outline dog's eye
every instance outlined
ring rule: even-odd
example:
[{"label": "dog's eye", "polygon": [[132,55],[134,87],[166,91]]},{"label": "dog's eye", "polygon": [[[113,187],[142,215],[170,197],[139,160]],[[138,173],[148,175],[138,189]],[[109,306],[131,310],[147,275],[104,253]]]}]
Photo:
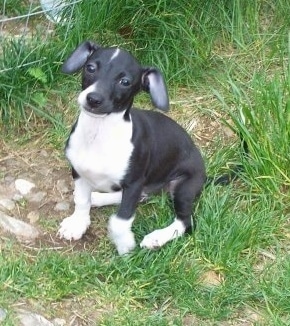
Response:
[{"label": "dog's eye", "polygon": [[129,79],[125,78],[121,78],[119,82],[121,85],[127,87],[131,85],[131,83]]},{"label": "dog's eye", "polygon": [[88,64],[87,66],[86,64],[86,71],[90,73],[94,73],[96,70],[96,66],[92,64]]}]

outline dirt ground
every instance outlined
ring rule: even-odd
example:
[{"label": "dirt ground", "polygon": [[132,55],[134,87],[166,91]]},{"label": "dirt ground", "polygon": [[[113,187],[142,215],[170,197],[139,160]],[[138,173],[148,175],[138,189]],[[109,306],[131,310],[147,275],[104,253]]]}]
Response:
[{"label": "dirt ground", "polygon": [[[22,147],[16,146],[1,139],[0,144],[0,198],[13,198],[16,192],[14,184],[15,180],[21,178],[34,183],[35,187],[32,191],[31,195],[15,201],[15,208],[5,212],[9,215],[28,223],[34,224],[40,232],[40,236],[36,241],[28,245],[39,247],[43,245],[56,248],[67,247],[82,250],[91,244],[96,242],[98,237],[102,236],[106,231],[106,227],[92,228],[87,232],[83,239],[72,244],[58,238],[57,231],[61,220],[72,213],[73,209],[73,182],[71,177],[70,168],[62,152],[51,148],[41,149],[37,140]],[[64,202],[69,204],[69,208],[62,210],[56,209],[56,204]],[[93,213],[100,216],[101,221],[105,219],[103,210],[98,211]],[[37,212],[37,217],[35,221],[31,221],[34,212]],[[33,200],[39,194],[42,194],[42,200]]]}]

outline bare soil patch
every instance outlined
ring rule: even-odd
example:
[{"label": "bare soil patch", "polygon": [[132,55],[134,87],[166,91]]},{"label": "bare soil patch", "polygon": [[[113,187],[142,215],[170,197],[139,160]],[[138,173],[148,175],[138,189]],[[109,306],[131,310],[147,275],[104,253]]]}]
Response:
[{"label": "bare soil patch", "polygon": [[[15,188],[14,183],[16,179],[21,178],[33,182],[36,186],[31,195],[31,201],[25,198],[15,201],[15,208],[7,213],[28,223],[31,212],[38,212],[39,218],[33,224],[40,230],[41,235],[34,244],[27,244],[33,247],[38,247],[47,246],[61,249],[64,248],[75,250],[83,250],[92,244],[96,245],[97,240],[106,233],[106,227],[103,225],[97,228],[91,227],[82,240],[70,243],[62,240],[57,237],[57,232],[59,224],[63,218],[71,214],[73,207],[73,183],[70,172],[70,167],[61,152],[51,148],[42,149],[38,141],[36,141],[24,146],[14,145],[1,140],[0,143],[0,198],[11,197],[15,192]],[[105,214],[103,209],[94,210],[93,214],[98,216],[95,223],[101,224],[105,224]],[[62,202],[69,202],[69,210],[60,211],[56,209],[56,205]],[[33,196],[37,196],[41,192],[44,197],[40,200],[33,200]]]}]

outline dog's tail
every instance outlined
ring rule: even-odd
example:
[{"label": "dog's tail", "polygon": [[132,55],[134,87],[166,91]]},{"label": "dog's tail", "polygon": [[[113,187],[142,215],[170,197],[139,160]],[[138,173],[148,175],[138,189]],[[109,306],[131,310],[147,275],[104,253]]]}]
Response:
[{"label": "dog's tail", "polygon": [[[244,171],[244,166],[242,163],[236,165],[227,173],[223,175],[215,177],[209,176],[207,177],[206,181],[205,186],[207,186],[211,184],[218,185],[226,185],[235,180],[239,177],[239,173],[243,171]],[[241,143],[242,153],[243,157],[248,157],[249,153],[249,148],[247,143],[241,134],[239,134],[239,139],[240,137]]]}]

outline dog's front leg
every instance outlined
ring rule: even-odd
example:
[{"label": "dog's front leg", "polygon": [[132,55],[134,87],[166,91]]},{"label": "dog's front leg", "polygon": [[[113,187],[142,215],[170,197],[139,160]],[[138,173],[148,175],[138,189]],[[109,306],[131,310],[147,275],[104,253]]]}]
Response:
[{"label": "dog's front leg", "polygon": [[131,229],[134,219],[134,215],[136,207],[141,195],[142,190],[142,186],[136,184],[124,189],[123,188],[122,200],[117,214],[112,214],[109,220],[108,227],[109,236],[115,245],[118,252],[121,255],[127,254],[135,248],[136,244],[133,232],[132,233]]},{"label": "dog's front leg", "polygon": [[89,183],[85,180],[80,177],[75,180],[74,198],[75,208],[74,213],[70,216],[66,218],[61,222],[60,227],[58,231],[58,235],[62,238],[69,240],[77,240],[81,238],[88,228],[90,224],[90,220],[91,196],[92,188]]}]

